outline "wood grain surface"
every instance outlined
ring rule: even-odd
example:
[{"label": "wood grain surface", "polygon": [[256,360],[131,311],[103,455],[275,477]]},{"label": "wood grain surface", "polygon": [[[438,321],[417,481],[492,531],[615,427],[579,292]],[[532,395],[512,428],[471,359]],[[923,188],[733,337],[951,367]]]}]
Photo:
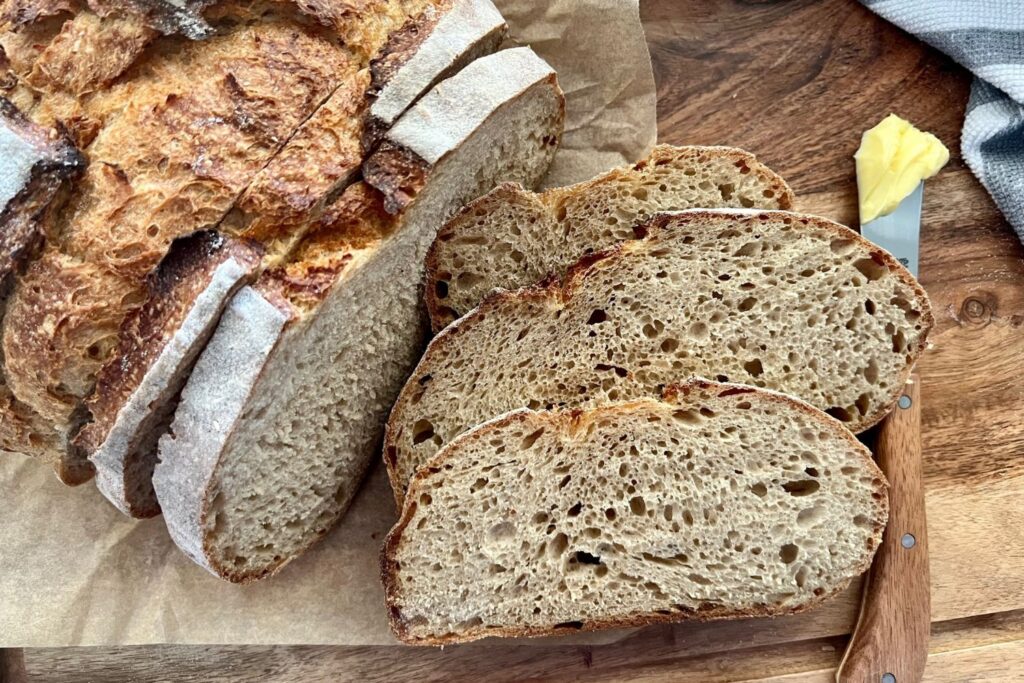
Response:
[{"label": "wood grain surface", "polygon": [[859,683],[863,681],[883,681],[887,676],[900,683],[920,683],[926,665],[930,630],[930,588],[925,497],[923,483],[920,422],[921,410],[919,378],[915,372],[907,384],[895,410],[881,425],[875,440],[874,453],[890,484],[890,512],[882,543],[864,580],[859,618],[836,676],[837,683]]},{"label": "wood grain surface", "polygon": [[[871,14],[855,0],[643,0],[642,9],[658,82],[660,134],[665,143],[732,144],[750,149],[787,178],[798,195],[801,208],[852,224],[857,217],[853,157],[861,132],[892,111],[937,134],[952,150],[950,166],[926,186],[920,276],[932,299],[939,323],[922,364],[922,427],[932,581],[932,632],[925,681],[1024,681],[1024,421],[1020,417],[1024,386],[1024,249],[959,156],[959,135],[971,76],[948,59]],[[530,679],[554,681],[831,681],[860,604],[857,586],[815,612],[790,618],[650,627],[608,646],[485,642],[438,650],[401,648],[168,646],[25,651],[25,665],[32,681],[436,681],[485,680],[489,683]],[[6,653],[0,672],[17,671],[17,653]],[[0,680],[17,680],[17,674],[0,673]]]}]

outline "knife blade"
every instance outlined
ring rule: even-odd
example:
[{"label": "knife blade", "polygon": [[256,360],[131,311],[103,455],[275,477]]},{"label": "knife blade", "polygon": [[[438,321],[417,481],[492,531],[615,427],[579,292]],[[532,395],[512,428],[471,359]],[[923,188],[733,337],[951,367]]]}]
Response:
[{"label": "knife blade", "polygon": [[919,271],[919,235],[924,183],[922,181],[913,192],[902,201],[893,212],[861,225],[861,234],[867,239],[890,252],[917,278]]},{"label": "knife blade", "polygon": [[[836,672],[838,682],[914,683],[922,680],[927,657],[930,628],[930,584],[920,436],[920,382],[914,373],[894,409],[879,429],[875,452],[878,463],[890,483],[890,516],[881,544],[863,584],[860,615],[844,656]],[[916,276],[918,272],[919,238],[923,181],[893,212],[861,226],[863,236],[890,252]]]}]

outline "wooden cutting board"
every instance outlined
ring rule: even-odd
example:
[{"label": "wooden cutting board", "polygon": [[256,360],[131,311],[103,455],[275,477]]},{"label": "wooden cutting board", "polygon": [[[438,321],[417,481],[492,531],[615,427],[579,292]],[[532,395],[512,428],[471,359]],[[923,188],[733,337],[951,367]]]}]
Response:
[{"label": "wooden cutting board", "polygon": [[[861,131],[893,111],[939,136],[953,152],[949,167],[927,185],[922,230],[921,279],[932,299],[938,320],[931,350],[922,362],[924,457],[931,556],[933,629],[927,681],[1024,680],[1024,249],[959,156],[959,136],[971,76],[937,52],[882,21],[852,0],[769,2],[646,0],[642,9],[659,85],[660,139],[673,144],[729,144],[747,148],[787,178],[798,195],[800,208],[850,224],[857,223],[853,159]],[[812,613],[784,619],[652,627],[610,646],[527,645],[491,641],[446,649],[303,647],[162,647],[27,651],[23,662],[35,681],[191,680],[332,681],[485,680],[489,683],[535,677],[544,680],[641,681],[830,680],[855,619],[858,585],[847,594]],[[21,653],[7,652],[6,668],[16,670]]]}]

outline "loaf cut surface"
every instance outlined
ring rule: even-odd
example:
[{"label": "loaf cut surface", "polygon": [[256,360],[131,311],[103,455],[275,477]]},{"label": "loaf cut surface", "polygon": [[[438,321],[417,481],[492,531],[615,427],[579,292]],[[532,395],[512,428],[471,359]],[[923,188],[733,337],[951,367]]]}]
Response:
[{"label": "loaf cut surface", "polygon": [[870,426],[887,414],[924,347],[933,319],[927,296],[915,279],[893,257],[846,228],[825,219],[780,211],[752,212],[693,210],[658,216],[643,226],[648,236],[583,259],[564,279],[521,290],[491,294],[479,307],[435,338],[403,391],[389,421],[384,453],[399,501],[410,476],[454,436],[491,417],[516,408],[587,407],[614,400],[659,396],[663,387],[696,375],[778,390],[800,398],[834,415],[856,433]]},{"label": "loaf cut surface", "polygon": [[532,636],[670,621],[776,615],[802,611],[837,593],[869,566],[887,519],[887,484],[868,452],[840,423],[808,405],[784,395],[748,387],[697,380],[670,391],[665,401],[642,399],[588,410],[541,412],[516,410],[460,435],[414,478],[399,521],[385,542],[382,571],[393,631],[407,643],[437,645],[494,636]]},{"label": "loaf cut surface", "polygon": [[92,420],[80,430],[73,442],[89,455],[97,471],[97,485],[104,496],[123,512],[134,517],[149,517],[160,513],[151,480],[157,457],[157,440],[170,424],[179,394],[200,351],[211,336],[225,306],[237,290],[255,277],[263,251],[257,244],[228,238],[213,232],[205,232],[177,241],[147,282],[147,300],[123,321],[116,350],[98,374],[95,389],[86,404]]},{"label": "loaf cut surface", "polygon": [[385,197],[367,183],[354,183],[325,211],[323,224],[305,237],[288,262],[265,272],[253,287],[244,287],[232,301],[187,382],[170,431],[161,441],[153,483],[172,538],[190,557],[216,575],[235,582],[250,582],[274,573],[324,535],[347,508],[377,451],[385,417],[426,340],[421,287],[423,257],[439,225],[463,204],[503,179],[534,185],[550,164],[563,121],[563,98],[553,71],[527,48],[484,57],[441,84],[454,99],[440,102],[428,94],[408,111],[422,121],[437,121],[450,114],[447,106],[461,100],[464,117],[479,123],[469,130],[433,127],[451,147],[427,164],[415,143],[405,148],[423,185],[405,186],[414,197],[397,217],[385,212]]},{"label": "loaf cut surface", "polygon": [[513,184],[502,185],[465,207],[441,229],[428,255],[425,295],[435,333],[477,305],[494,288],[515,289],[537,283],[550,274],[561,275],[582,256],[638,236],[633,228],[652,214],[667,210],[728,207],[770,209],[791,209],[795,198],[784,180],[746,151],[726,147],[678,147],[659,144],[646,159],[631,166],[614,169],[592,180],[535,194]]}]

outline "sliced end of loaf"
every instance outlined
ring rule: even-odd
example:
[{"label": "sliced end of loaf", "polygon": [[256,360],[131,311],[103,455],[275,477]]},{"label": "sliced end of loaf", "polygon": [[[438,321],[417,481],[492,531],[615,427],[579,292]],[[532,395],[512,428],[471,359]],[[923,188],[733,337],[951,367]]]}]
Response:
[{"label": "sliced end of loaf", "polygon": [[746,151],[727,147],[678,147],[659,144],[648,157],[631,166],[614,169],[591,180],[541,193],[517,193],[505,187],[479,199],[450,220],[440,231],[427,259],[426,299],[435,333],[472,308],[494,288],[514,289],[530,285],[550,274],[560,275],[579,258],[641,235],[634,229],[653,214],[663,211],[701,207],[791,209],[794,195],[782,178]]},{"label": "sliced end of loaf", "polygon": [[[260,576],[234,572],[234,568],[220,566],[207,544],[207,527],[218,527],[218,520],[208,515],[217,496],[218,484],[211,476],[223,451],[233,436],[231,426],[248,404],[269,357],[283,344],[295,314],[283,300],[263,297],[254,287],[243,287],[227,306],[213,335],[197,361],[182,392],[170,429],[159,440],[159,459],[155,467],[152,482],[171,538],[192,560],[216,575],[243,582]],[[254,482],[250,483],[249,493],[259,494]],[[266,574],[275,567],[267,567]]]},{"label": "sliced end of loaf", "polygon": [[139,518],[160,513],[150,478],[157,459],[157,440],[169,425],[180,392],[200,351],[209,339],[225,306],[237,290],[255,277],[263,251],[257,244],[228,238],[213,232],[205,232],[177,241],[148,281],[146,301],[123,321],[116,351],[98,373],[94,392],[86,404],[92,418],[74,440],[87,453],[99,472],[97,483],[103,495],[125,513]]},{"label": "sliced end of loaf", "polygon": [[697,380],[675,388],[668,400],[615,403],[593,410],[548,412],[516,411],[482,424],[451,442],[414,478],[399,521],[384,542],[382,570],[392,629],[406,643],[440,645],[492,636],[535,636],[672,621],[778,615],[803,611],[834,595],[869,566],[888,516],[887,484],[868,452],[840,423],[810,406],[783,395],[749,387]]},{"label": "sliced end of loaf", "polygon": [[[397,121],[378,150],[363,165],[364,180],[384,193],[387,211],[396,213],[409,204],[423,186],[429,169],[458,148],[496,112],[502,104],[535,89],[552,94],[560,111],[539,121],[531,135],[537,130],[545,131],[543,142],[553,153],[560,139],[564,118],[564,100],[554,71],[528,47],[504,50],[477,59],[450,78],[443,80]],[[557,130],[550,127],[551,119],[557,120]]]},{"label": "sliced end of loaf", "polygon": [[392,33],[379,54],[370,64],[372,80],[368,93],[371,100],[363,132],[363,149],[367,152],[374,150],[397,119],[423,95],[441,80],[449,77],[479,57],[494,52],[504,37],[507,27],[502,16],[489,0],[452,0],[437,7],[429,6],[423,13]]}]

